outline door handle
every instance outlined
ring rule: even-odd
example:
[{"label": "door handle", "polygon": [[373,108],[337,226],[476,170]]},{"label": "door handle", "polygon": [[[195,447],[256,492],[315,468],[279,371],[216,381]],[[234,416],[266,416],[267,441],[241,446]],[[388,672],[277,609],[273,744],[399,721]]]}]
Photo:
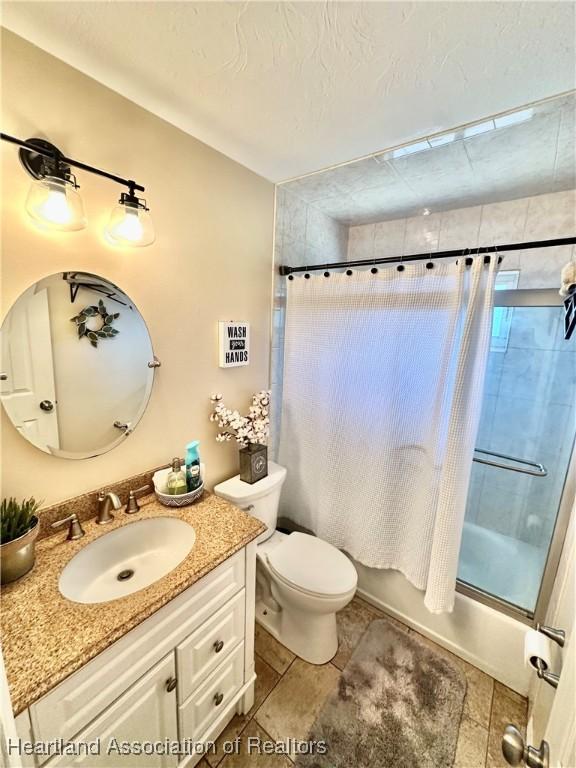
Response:
[{"label": "door handle", "polygon": [[48,400],[44,400],[40,402],[39,406],[41,410],[48,413],[53,411],[54,409],[54,405],[52,401]]},{"label": "door handle", "polygon": [[511,766],[519,766],[524,763],[528,768],[549,768],[549,746],[547,742],[542,740],[539,748],[537,749],[530,745],[526,746],[523,738],[519,730],[513,725],[510,724],[505,727],[502,743],[502,753],[507,763]]}]

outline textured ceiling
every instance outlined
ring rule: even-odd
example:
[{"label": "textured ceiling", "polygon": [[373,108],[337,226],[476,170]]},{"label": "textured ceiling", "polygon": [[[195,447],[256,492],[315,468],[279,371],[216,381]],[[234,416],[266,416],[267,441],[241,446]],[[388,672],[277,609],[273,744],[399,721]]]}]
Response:
[{"label": "textured ceiling", "polygon": [[435,212],[561,191],[576,187],[576,119],[575,115],[576,95],[572,93],[515,112],[492,118],[443,134],[335,168],[287,182],[281,185],[342,224],[355,225],[408,217],[426,212]]},{"label": "textured ceiling", "polygon": [[566,2],[201,2],[3,2],[3,25],[264,176],[276,181],[295,177],[574,88],[574,4]]}]

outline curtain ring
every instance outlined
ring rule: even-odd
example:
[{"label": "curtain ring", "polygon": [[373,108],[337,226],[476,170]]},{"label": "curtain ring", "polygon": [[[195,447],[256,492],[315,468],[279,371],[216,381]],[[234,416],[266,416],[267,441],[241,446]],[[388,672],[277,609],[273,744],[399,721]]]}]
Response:
[{"label": "curtain ring", "polygon": [[429,256],[429,260],[426,264],[426,268],[429,269],[433,269],[434,267],[434,265],[432,261],[432,251],[430,251]]},{"label": "curtain ring", "polygon": [[405,268],[403,264],[403,259],[404,257],[403,252],[400,257],[400,263],[397,267],[397,271],[401,272],[404,271]]},{"label": "curtain ring", "polygon": [[378,270],[376,266],[376,260],[375,251],[373,251],[374,256],[373,261],[373,265],[371,270],[370,270],[373,275],[378,273]]}]

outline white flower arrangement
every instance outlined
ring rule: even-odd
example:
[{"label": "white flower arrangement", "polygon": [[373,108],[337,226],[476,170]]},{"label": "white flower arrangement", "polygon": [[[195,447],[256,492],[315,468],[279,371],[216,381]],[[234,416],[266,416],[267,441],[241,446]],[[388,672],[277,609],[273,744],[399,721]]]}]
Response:
[{"label": "white flower arrangement", "polygon": [[269,414],[271,391],[264,389],[253,396],[248,415],[243,416],[236,410],[228,409],[222,401],[222,394],[215,394],[210,397],[213,404],[213,411],[210,416],[210,422],[216,422],[221,431],[216,436],[216,442],[227,442],[235,438],[238,444],[243,448],[251,444],[267,444],[270,425]]}]

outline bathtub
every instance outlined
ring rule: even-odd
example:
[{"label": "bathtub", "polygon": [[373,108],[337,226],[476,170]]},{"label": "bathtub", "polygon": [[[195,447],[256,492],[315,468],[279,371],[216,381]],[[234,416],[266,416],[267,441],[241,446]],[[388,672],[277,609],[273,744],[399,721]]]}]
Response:
[{"label": "bathtub", "polygon": [[[526,623],[464,594],[456,593],[453,613],[431,614],[424,606],[423,593],[412,586],[399,571],[372,569],[355,562],[359,576],[358,595],[398,619],[524,696],[528,694],[532,673],[525,665],[523,659]],[[460,580],[515,604],[533,607],[538,591],[546,553],[529,544],[481,527],[472,523],[465,523],[458,576]]]},{"label": "bathtub", "polygon": [[533,612],[537,598],[547,554],[546,550],[469,522],[465,522],[462,539],[458,573],[458,579],[463,582],[512,604]]}]

